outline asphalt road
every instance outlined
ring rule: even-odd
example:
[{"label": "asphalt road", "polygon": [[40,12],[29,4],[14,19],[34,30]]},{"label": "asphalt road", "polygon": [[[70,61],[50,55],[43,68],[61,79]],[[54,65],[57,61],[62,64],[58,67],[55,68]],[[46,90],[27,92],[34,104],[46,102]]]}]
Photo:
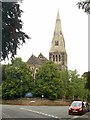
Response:
[{"label": "asphalt road", "polygon": [[90,114],[90,113],[85,113],[84,115],[78,116],[75,115],[71,116],[73,115],[68,115],[68,106],[27,106],[11,105],[2,105],[2,116],[3,120],[7,120],[5,119],[8,118],[8,120],[10,120],[11,117],[12,119],[13,120],[14,120],[18,118],[20,119],[18,120],[23,119],[34,120],[38,119],[39,120],[39,119],[43,120],[45,119],[50,120],[48,119],[55,120],[63,120],[61,119],[66,120],[74,120],[72,119],[77,120],[81,120],[79,119],[84,120],[89,120],[88,118],[88,114]]}]

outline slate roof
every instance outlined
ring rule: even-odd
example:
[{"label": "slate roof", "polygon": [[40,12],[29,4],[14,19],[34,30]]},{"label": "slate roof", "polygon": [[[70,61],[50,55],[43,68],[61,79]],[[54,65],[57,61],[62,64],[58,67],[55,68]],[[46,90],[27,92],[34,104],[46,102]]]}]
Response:
[{"label": "slate roof", "polygon": [[42,60],[41,60],[37,57],[33,55],[28,59],[27,64],[31,65],[29,64],[37,65],[41,65],[42,64]]},{"label": "slate roof", "polygon": [[48,61],[48,59],[41,54],[43,53],[40,53],[38,57],[40,59],[43,61]]}]

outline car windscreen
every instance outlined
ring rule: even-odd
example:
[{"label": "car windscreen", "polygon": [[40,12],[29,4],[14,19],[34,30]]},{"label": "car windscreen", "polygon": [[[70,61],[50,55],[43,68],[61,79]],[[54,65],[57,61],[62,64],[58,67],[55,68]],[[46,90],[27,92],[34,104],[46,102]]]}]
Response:
[{"label": "car windscreen", "polygon": [[83,104],[79,102],[78,102],[74,102],[70,105],[75,107],[79,107]]}]

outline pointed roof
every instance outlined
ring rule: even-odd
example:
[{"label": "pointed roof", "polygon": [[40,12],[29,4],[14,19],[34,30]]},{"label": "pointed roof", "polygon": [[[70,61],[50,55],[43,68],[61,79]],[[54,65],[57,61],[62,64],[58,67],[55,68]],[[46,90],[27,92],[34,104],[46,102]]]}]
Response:
[{"label": "pointed roof", "polygon": [[58,11],[56,20],[60,20],[59,11],[58,9]]},{"label": "pointed roof", "polygon": [[59,14],[59,10],[57,13],[56,21],[55,28],[54,32],[58,34],[61,32],[62,32],[61,23],[60,17]]},{"label": "pointed roof", "polygon": [[42,62],[39,58],[32,54],[32,56],[28,59],[27,64],[28,64],[31,65],[29,64],[37,65],[41,65],[42,63]]},{"label": "pointed roof", "polygon": [[[59,14],[59,10],[58,9],[56,20],[55,26],[54,33],[51,46],[50,51],[51,52],[65,52],[66,51],[65,48],[65,43],[64,38],[62,32],[61,22]],[[56,47],[55,42],[58,42],[58,44]]]},{"label": "pointed roof", "polygon": [[41,54],[43,53],[40,53],[38,57],[40,59],[43,61],[48,61],[48,59]]}]

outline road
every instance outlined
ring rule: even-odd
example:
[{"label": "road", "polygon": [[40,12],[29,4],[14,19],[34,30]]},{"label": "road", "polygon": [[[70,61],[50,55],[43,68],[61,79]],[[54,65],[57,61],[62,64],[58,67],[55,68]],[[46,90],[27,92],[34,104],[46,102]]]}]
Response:
[{"label": "road", "polygon": [[72,119],[76,120],[80,120],[81,117],[81,120],[83,119],[86,120],[88,119],[88,114],[90,113],[85,113],[85,114],[80,116],[72,115],[74,116],[68,115],[68,106],[27,106],[11,105],[2,105],[2,116],[3,120],[5,120],[5,118],[13,118],[12,120],[14,119],[15,120],[15,118],[19,118],[19,120],[20,120],[20,118],[22,119],[29,118],[29,120],[36,119],[43,119],[41,120],[45,119],[50,120],[48,119],[55,120],[60,120],[64,119],[62,120],[68,120],[66,119],[70,120],[74,120]]}]

